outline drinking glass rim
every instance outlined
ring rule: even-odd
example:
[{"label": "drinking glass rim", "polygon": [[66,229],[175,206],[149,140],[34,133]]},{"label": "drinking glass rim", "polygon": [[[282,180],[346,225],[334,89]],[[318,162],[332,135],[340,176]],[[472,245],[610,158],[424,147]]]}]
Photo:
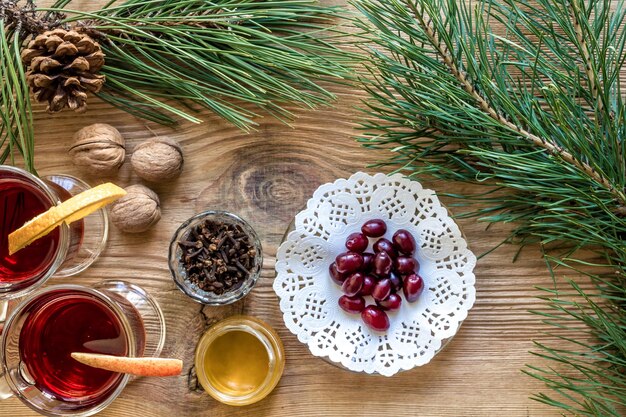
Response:
[{"label": "drinking glass rim", "polygon": [[5,350],[6,350],[7,336],[15,320],[19,318],[25,307],[39,297],[56,290],[72,290],[90,294],[102,302],[113,311],[115,315],[122,325],[125,334],[129,352],[129,356],[133,357],[138,353],[135,351],[136,339],[129,322],[121,308],[117,306],[115,300],[101,291],[86,286],[75,284],[56,284],[30,294],[25,297],[11,313],[5,324],[0,341],[0,362],[1,370],[0,375],[4,375],[4,377],[14,395],[30,408],[47,416],[54,417],[62,415],[68,415],[80,417],[86,417],[97,413],[103,410],[115,400],[121,393],[131,379],[131,374],[123,374],[119,383],[107,398],[100,403],[84,411],[70,414],[61,414],[50,412],[37,407],[22,395],[21,391],[15,387],[14,381],[10,377],[11,373],[6,363]]},{"label": "drinking glass rim", "polygon": [[0,165],[0,171],[7,171],[19,174],[24,176],[35,183],[39,188],[43,189],[49,198],[53,202],[58,202],[58,195],[41,179],[35,175],[30,172],[18,167],[7,165]]},{"label": "drinking glass rim", "polygon": [[[63,223],[59,227],[59,240],[53,261],[49,266],[45,273],[36,281],[17,291],[0,292],[0,299],[7,300],[20,297],[35,290],[45,283],[61,266],[66,259],[70,244],[70,233],[69,226]],[[21,168],[7,165],[0,165],[0,175],[4,172],[8,172],[20,175],[33,183],[38,189],[44,193],[51,203],[51,207],[60,203],[60,198],[56,192],[47,184],[41,179],[35,175]]]}]

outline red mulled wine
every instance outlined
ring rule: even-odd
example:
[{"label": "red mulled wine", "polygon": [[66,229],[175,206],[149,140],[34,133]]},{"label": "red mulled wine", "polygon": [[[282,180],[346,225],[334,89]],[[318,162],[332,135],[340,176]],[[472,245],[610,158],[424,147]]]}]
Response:
[{"label": "red mulled wine", "polygon": [[8,235],[29,220],[49,209],[54,204],[40,187],[17,176],[8,176],[0,179],[0,283],[10,284],[31,279],[44,274],[51,266],[58,250],[60,233],[57,228],[46,236],[32,243],[28,246],[12,255],[8,255]]},{"label": "red mulled wine", "polygon": [[119,384],[122,378],[120,374],[83,365],[70,357],[72,352],[100,353],[121,356],[128,355],[127,337],[121,321],[112,309],[101,300],[86,292],[64,289],[45,294],[28,307],[28,314],[19,335],[20,357],[38,390],[62,401],[81,401],[87,403],[94,403],[105,399]]},{"label": "red mulled wine", "polygon": [[[37,184],[18,173],[10,172],[1,174],[0,179],[0,285],[31,285],[25,282],[31,280],[35,281],[46,274],[54,262],[59,250],[60,238],[60,232],[58,228],[12,255],[8,254],[8,237],[10,233],[24,225],[28,221],[52,207],[54,203],[42,188]],[[83,219],[71,224],[69,228],[69,245],[65,260],[71,259],[78,251],[83,240],[84,226]],[[56,184],[48,182],[47,186],[64,201],[71,197],[70,193]]]}]

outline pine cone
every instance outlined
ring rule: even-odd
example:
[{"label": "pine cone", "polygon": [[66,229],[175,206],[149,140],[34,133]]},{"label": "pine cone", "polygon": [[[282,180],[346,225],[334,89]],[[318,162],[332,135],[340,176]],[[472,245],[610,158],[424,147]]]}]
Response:
[{"label": "pine cone", "polygon": [[66,30],[58,28],[39,35],[28,44],[27,48],[22,51],[21,56],[23,62],[27,67],[26,78],[36,100],[40,102],[48,102],[48,112],[57,112],[67,107],[78,112],[84,112],[86,108],[87,92],[97,93],[101,89],[105,81],[105,76],[97,74],[104,64],[104,55],[98,43],[89,36],[72,30]]}]

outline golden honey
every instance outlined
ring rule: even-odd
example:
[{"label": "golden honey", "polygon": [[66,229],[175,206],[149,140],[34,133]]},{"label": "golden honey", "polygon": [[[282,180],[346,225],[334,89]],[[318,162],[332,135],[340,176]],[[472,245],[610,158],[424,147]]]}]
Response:
[{"label": "golden honey", "polygon": [[243,396],[255,391],[262,385],[269,371],[269,356],[266,348],[257,337],[245,331],[233,330],[219,336],[208,346],[204,360],[204,370],[210,384],[220,391],[232,396]]},{"label": "golden honey", "polygon": [[260,400],[269,394],[280,380],[284,366],[284,349],[277,334],[269,325],[255,318],[244,316],[234,316],[218,323],[208,330],[201,339],[196,350],[196,366],[199,382],[208,393],[219,401],[232,405],[247,405]]}]

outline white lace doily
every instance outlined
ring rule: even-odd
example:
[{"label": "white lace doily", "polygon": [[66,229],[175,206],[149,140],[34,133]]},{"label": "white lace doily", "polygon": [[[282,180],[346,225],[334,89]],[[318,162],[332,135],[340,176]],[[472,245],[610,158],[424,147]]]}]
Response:
[{"label": "white lace doily", "polygon": [[[277,274],[273,287],[280,299],[280,305],[287,328],[317,356],[325,356],[351,370],[390,376],[398,372],[428,363],[442,346],[442,342],[454,335],[475,301],[474,275],[475,257],[469,249],[460,231],[432,190],[423,189],[420,183],[409,180],[400,175],[389,176],[382,174],[370,175],[360,172],[347,179],[341,179],[319,187],[307,204],[307,208],[296,216],[294,229],[278,250],[276,268]],[[345,251],[345,241],[348,234],[359,231],[363,222],[379,217],[387,222],[388,230],[385,237],[389,239],[398,228],[408,229],[415,236],[418,248],[414,256],[420,264],[419,273],[425,281],[425,290],[416,302],[409,304],[405,299],[399,311],[389,313],[390,327],[385,333],[370,330],[361,320],[360,315],[346,313],[336,304],[343,291],[330,278],[328,268],[338,254]],[[367,297],[367,304],[373,303],[371,297]]]}]

